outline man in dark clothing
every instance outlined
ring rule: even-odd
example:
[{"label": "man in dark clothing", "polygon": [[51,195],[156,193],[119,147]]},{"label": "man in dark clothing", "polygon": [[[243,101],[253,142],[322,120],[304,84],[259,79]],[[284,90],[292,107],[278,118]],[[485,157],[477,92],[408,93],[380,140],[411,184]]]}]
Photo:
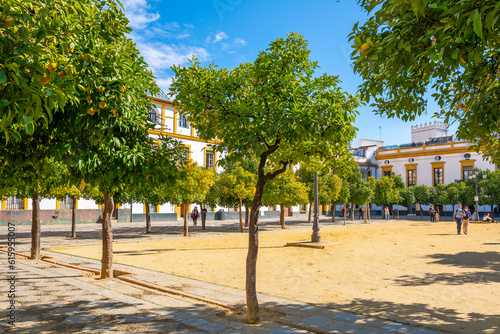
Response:
[{"label": "man in dark clothing", "polygon": [[430,222],[434,223],[436,219],[435,218],[435,210],[433,205],[431,205],[429,209],[430,221]]}]

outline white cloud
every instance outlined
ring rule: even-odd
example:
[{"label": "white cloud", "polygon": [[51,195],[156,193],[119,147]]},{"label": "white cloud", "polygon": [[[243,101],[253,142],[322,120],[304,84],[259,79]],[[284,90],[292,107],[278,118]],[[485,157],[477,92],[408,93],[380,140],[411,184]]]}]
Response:
[{"label": "white cloud", "polygon": [[169,93],[169,88],[172,82],[172,77],[158,77],[156,80],[157,85],[159,86],[162,91],[168,95]]},{"label": "white cloud", "polygon": [[222,50],[229,53],[234,53],[238,51],[241,48],[247,45],[247,42],[243,39],[239,38],[235,38],[230,42],[222,43]]},{"label": "white cloud", "polygon": [[226,39],[229,37],[224,32],[220,31],[215,36],[213,40],[212,41],[211,35],[207,36],[205,43],[216,43],[224,39]]},{"label": "white cloud", "polygon": [[247,45],[247,42],[244,40],[240,38],[235,38],[234,41],[234,45],[238,45],[242,46],[242,47]]},{"label": "white cloud", "polygon": [[228,37],[224,32],[220,32],[216,34],[215,38],[216,39],[212,42],[215,43],[221,40],[229,38]]},{"label": "white cloud", "polygon": [[150,43],[146,42],[136,42],[137,45],[144,59],[154,73],[161,73],[170,69],[172,65],[186,64],[188,61],[194,54],[200,61],[208,60],[209,54],[203,47],[176,45],[170,45],[160,42],[154,42]]},{"label": "white cloud", "polygon": [[161,17],[158,12],[154,13],[148,12],[149,6],[146,0],[121,0],[124,7],[126,16],[130,21],[129,25],[133,28],[138,29],[143,29],[147,27],[149,23],[156,21]]}]

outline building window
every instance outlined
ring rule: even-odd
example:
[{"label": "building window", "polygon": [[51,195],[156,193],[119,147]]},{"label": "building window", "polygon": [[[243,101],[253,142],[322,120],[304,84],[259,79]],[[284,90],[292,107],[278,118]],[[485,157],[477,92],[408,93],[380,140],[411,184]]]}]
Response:
[{"label": "building window", "polygon": [[443,168],[434,168],[434,187],[437,187],[438,184],[443,184]]},{"label": "building window", "polygon": [[464,166],[463,169],[463,180],[464,182],[470,178],[472,174],[473,170],[473,167],[471,166]]},{"label": "building window", "polygon": [[408,187],[416,185],[416,170],[412,169],[411,170],[407,170],[407,185]]},{"label": "building window", "polygon": [[189,129],[189,124],[185,116],[181,115],[179,115],[179,127]]},{"label": "building window", "polygon": [[11,197],[7,197],[6,200],[6,210],[23,210],[24,208],[24,200],[21,198]]},{"label": "building window", "polygon": [[389,177],[391,176],[391,171],[385,171],[384,170],[383,175],[385,178],[386,176]]},{"label": "building window", "polygon": [[161,107],[162,106],[154,104],[156,105],[149,111],[148,116],[149,119],[152,123],[157,124],[161,124]]},{"label": "building window", "polygon": [[367,177],[371,177],[372,175],[372,171],[371,170],[367,170],[367,175],[366,173]]},{"label": "building window", "polygon": [[73,199],[71,197],[67,196],[61,201],[60,202],[60,209],[72,209],[73,203]]},{"label": "building window", "polygon": [[206,151],[205,163],[205,167],[208,169],[213,169],[214,167],[214,152],[212,151]]}]

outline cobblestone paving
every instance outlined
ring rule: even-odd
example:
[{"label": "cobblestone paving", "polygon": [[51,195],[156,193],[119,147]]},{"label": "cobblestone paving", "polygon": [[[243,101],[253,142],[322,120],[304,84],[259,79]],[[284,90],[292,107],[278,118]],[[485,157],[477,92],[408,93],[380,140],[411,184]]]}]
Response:
[{"label": "cobblestone paving", "polygon": [[[15,326],[9,325],[8,281],[10,273],[6,253],[0,251],[0,333],[210,333],[345,333],[368,334],[398,333],[421,334],[435,334],[439,331],[404,325],[384,320],[374,319],[273,296],[259,295],[260,304],[264,312],[263,321],[255,325],[246,324],[242,315],[238,315],[236,310],[245,304],[245,292],[240,290],[153,271],[119,265],[115,265],[115,269],[126,273],[112,280],[99,280],[92,273],[40,261],[25,260],[18,255],[15,266],[16,277],[15,290]],[[79,237],[75,240],[67,237],[69,225],[50,226],[42,226],[42,247],[99,243],[100,227],[95,224],[78,225]],[[138,234],[143,224],[131,223],[115,224],[115,239],[130,240],[144,240],[161,237],[165,239],[163,232],[175,234],[180,232],[180,228],[171,223],[158,224],[156,233],[147,236]],[[42,254],[59,263],[93,269],[100,269],[100,264],[96,261],[44,251]],[[237,228],[237,222],[230,222],[225,225],[209,225],[209,230],[194,229],[194,235],[201,235],[231,232]],[[18,250],[28,254],[29,248],[29,227],[21,226],[17,230]],[[180,291],[181,295],[171,294],[144,287],[146,285]],[[311,227],[298,219],[297,224],[287,224],[292,228]],[[269,225],[263,224],[265,228],[275,228],[270,220]],[[1,241],[5,240],[5,233],[2,232]]]}]

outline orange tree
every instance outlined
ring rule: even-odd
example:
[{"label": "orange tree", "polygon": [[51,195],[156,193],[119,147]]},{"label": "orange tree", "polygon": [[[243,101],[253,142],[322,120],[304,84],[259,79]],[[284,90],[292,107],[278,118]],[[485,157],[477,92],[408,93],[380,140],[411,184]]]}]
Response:
[{"label": "orange tree", "polygon": [[[165,143],[158,146],[148,134],[148,129],[152,126],[148,119],[148,110],[152,108],[152,102],[146,95],[147,91],[154,95],[158,90],[152,75],[134,43],[125,34],[131,30],[126,27],[127,20],[120,9],[112,2],[91,2],[94,6],[79,23],[86,28],[84,43],[74,47],[80,55],[75,58],[76,102],[65,106],[64,113],[55,113],[53,121],[48,125],[57,139],[52,145],[52,151],[55,157],[66,164],[75,184],[79,184],[83,180],[100,190],[103,195],[104,206],[102,232],[103,243],[101,277],[112,277],[112,238],[111,216],[114,206],[113,195],[130,187],[143,187],[145,183],[150,186],[161,184],[160,174],[151,173],[161,166],[168,178],[174,177],[176,169],[175,160],[175,145],[167,139],[162,139]],[[80,6],[78,1],[72,5]]]},{"label": "orange tree", "polygon": [[41,196],[46,196],[51,197],[51,189],[55,188],[64,180],[65,174],[65,166],[52,157],[50,153],[50,146],[42,144],[44,140],[49,143],[52,137],[48,129],[44,128],[31,136],[21,132],[23,140],[19,141],[15,140],[7,142],[8,133],[0,132],[0,156],[4,163],[1,168],[4,182],[8,189],[14,189],[15,196],[31,197],[32,201],[31,258],[36,260],[40,260],[40,238],[41,234],[40,209],[40,202]]},{"label": "orange tree", "polygon": [[271,181],[266,185],[262,199],[263,205],[271,206],[280,205],[280,224],[282,229],[285,229],[285,214],[284,209],[285,207],[293,206],[304,203],[308,201],[309,188],[305,184],[298,181],[292,169],[288,169],[288,170]]},{"label": "orange tree", "polygon": [[455,120],[459,124],[457,135],[476,143],[475,149],[492,158],[495,163],[500,163],[500,139],[499,135],[500,121],[500,87],[498,77],[500,73],[500,33],[500,6],[497,0],[464,0],[460,1],[428,0],[401,1],[397,0],[357,0],[371,17],[361,26],[355,25],[350,36],[353,46],[354,70],[364,79],[359,89],[360,96],[379,114],[411,121],[426,111],[427,100],[426,93],[431,92],[440,108],[434,115],[443,118],[446,122]]},{"label": "orange tree", "polygon": [[97,68],[102,64],[94,55],[95,51],[106,52],[115,47],[114,43],[129,30],[126,26],[127,20],[114,1],[80,0],[50,0],[46,1],[28,0],[4,0],[0,6],[0,54],[2,61],[0,65],[0,131],[4,133],[6,140],[20,140],[22,132],[30,135],[38,128],[52,122],[54,113],[65,113],[67,103],[73,104],[78,102],[79,84],[86,86],[96,81],[95,73],[81,69],[93,63]]},{"label": "orange tree", "polygon": [[201,139],[207,140],[216,138],[222,141],[216,147],[218,152],[228,152],[226,159],[239,160],[246,156],[259,160],[255,193],[251,207],[249,233],[249,246],[246,266],[247,320],[251,323],[259,320],[258,304],[256,288],[256,268],[258,249],[258,215],[264,190],[267,183],[286,171],[290,164],[297,164],[316,156],[321,156],[327,163],[350,156],[346,147],[355,134],[355,128],[352,124],[355,119],[357,100],[337,87],[339,81],[337,77],[325,74],[316,76],[317,63],[310,60],[306,41],[295,32],[284,38],[275,39],[267,50],[260,52],[254,63],[243,63],[233,69],[218,68],[213,64],[203,68],[194,58],[189,67],[173,66],[175,74],[171,88],[176,103],[190,121],[197,125],[197,130]]},{"label": "orange tree", "polygon": [[239,208],[239,212],[240,232],[243,232],[243,225],[242,210],[243,202],[246,202],[252,198],[255,192],[255,174],[252,173],[246,170],[240,165],[236,165],[231,168],[224,171],[217,176],[217,188],[221,194],[221,198],[228,197],[228,199],[235,198]]},{"label": "orange tree", "polygon": [[177,177],[173,186],[174,187],[166,187],[160,190],[164,192],[164,198],[168,199],[168,201],[179,205],[184,205],[184,236],[188,236],[188,217],[189,213],[188,209],[190,203],[203,203],[205,200],[214,182],[214,170],[199,167],[196,162],[189,160],[180,167],[181,177]]}]

